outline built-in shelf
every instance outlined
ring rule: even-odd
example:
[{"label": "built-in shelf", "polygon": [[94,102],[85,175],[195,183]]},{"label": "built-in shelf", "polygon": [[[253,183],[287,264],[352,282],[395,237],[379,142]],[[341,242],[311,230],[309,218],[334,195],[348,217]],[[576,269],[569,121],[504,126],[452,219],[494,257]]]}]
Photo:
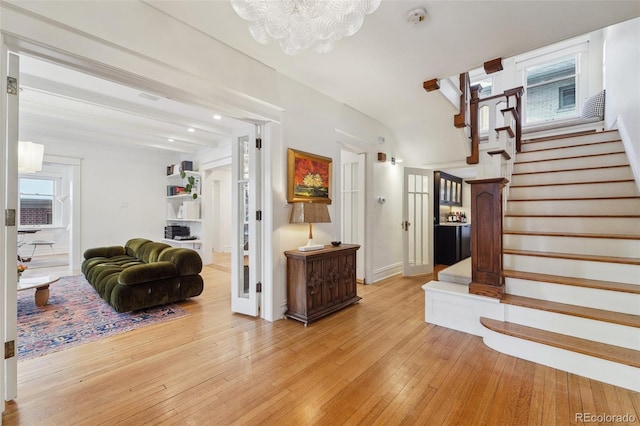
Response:
[{"label": "built-in shelf", "polygon": [[191,240],[182,240],[166,239],[162,239],[162,241],[170,243],[181,244],[200,244],[203,242],[199,239]]}]

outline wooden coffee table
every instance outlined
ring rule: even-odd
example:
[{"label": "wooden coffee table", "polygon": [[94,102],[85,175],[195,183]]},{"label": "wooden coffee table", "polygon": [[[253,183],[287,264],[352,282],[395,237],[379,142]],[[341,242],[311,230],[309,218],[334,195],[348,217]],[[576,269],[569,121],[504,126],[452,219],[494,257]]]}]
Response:
[{"label": "wooden coffee table", "polygon": [[43,306],[47,305],[49,298],[49,285],[54,282],[58,281],[59,277],[55,275],[47,275],[45,276],[21,277],[18,283],[18,291],[26,290],[35,288],[35,304],[38,306]]}]

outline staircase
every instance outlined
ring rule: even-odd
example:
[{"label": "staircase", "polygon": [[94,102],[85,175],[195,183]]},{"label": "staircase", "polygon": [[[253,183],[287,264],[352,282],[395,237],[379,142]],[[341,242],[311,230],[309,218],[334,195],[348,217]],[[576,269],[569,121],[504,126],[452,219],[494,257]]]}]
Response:
[{"label": "staircase", "polygon": [[479,317],[483,328],[480,332],[487,345],[501,352],[634,390],[640,392],[640,195],[617,131],[565,135],[561,137],[534,139],[522,142],[522,150],[516,157],[504,220],[503,255],[506,296],[500,301],[503,309]]}]

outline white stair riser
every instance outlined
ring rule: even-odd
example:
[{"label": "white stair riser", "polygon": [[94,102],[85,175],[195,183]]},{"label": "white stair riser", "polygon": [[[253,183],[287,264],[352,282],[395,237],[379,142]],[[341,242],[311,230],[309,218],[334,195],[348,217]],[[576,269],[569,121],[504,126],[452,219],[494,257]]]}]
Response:
[{"label": "white stair riser", "polygon": [[575,337],[640,351],[640,329],[632,327],[584,318],[541,310],[505,304],[505,321]]},{"label": "white stair riser", "polygon": [[556,200],[534,201],[509,201],[507,205],[507,213],[517,215],[572,215],[636,215],[640,214],[640,198],[632,199],[592,200]]},{"label": "white stair riser", "polygon": [[628,166],[606,168],[555,172],[543,173],[536,173],[517,175],[512,175],[511,186],[526,185],[540,185],[558,183],[574,183],[600,181],[625,180],[630,180],[634,179],[632,169]]},{"label": "white stair riser", "polygon": [[568,372],[635,391],[640,393],[640,369],[633,367],[578,353],[494,332],[485,328],[483,340],[486,345],[495,350],[506,354]]},{"label": "white stair riser", "polygon": [[510,249],[545,252],[565,253],[591,255],[623,257],[636,258],[640,255],[640,240],[622,239],[592,238],[571,237],[563,236],[547,236],[504,234],[503,243],[504,248]]},{"label": "white stair riser", "polygon": [[519,162],[514,163],[513,173],[523,173],[540,172],[560,170],[570,170],[591,167],[595,167],[619,165],[628,165],[629,163],[625,153],[618,153],[614,154],[601,155],[579,158],[562,159],[523,163]]},{"label": "white stair riser", "polygon": [[579,156],[620,152],[624,151],[624,147],[621,141],[615,141],[617,142],[612,142],[575,146],[571,146],[562,148],[547,150],[524,152],[516,153],[516,162],[521,162],[545,160],[564,158],[571,158]]},{"label": "white stair riser", "polygon": [[508,269],[525,272],[531,272],[596,280],[609,281],[634,284],[640,284],[640,266],[636,265],[590,261],[518,255],[505,253],[503,256],[504,269]]},{"label": "white stair riser", "polygon": [[467,285],[457,284],[439,281],[431,281],[421,286],[425,293],[425,322],[480,336],[483,328],[480,322],[480,316],[504,321],[504,306],[497,299],[469,294]]},{"label": "white stair riser", "polygon": [[507,294],[531,298],[587,307],[636,315],[640,315],[640,294],[622,292],[568,285],[535,281],[517,278],[507,277],[505,281],[506,285],[505,290]]},{"label": "white stair riser", "polygon": [[593,218],[581,218],[578,220],[572,217],[565,218],[557,217],[515,217],[505,216],[504,221],[504,230],[541,232],[561,232],[584,233],[636,235],[640,235],[640,221],[636,218],[617,218],[613,219]]},{"label": "white stair riser", "polygon": [[553,198],[608,197],[640,196],[640,191],[637,189],[635,181],[625,181],[621,182],[593,183],[578,184],[556,185],[528,186],[525,187],[511,186],[509,192],[510,199],[530,199]]},{"label": "white stair riser", "polygon": [[523,152],[533,151],[543,149],[578,145],[583,144],[587,144],[601,142],[615,141],[620,140],[620,135],[616,132],[599,132],[591,135],[586,135],[567,138],[563,138],[537,142],[530,142],[524,141],[521,148]]}]

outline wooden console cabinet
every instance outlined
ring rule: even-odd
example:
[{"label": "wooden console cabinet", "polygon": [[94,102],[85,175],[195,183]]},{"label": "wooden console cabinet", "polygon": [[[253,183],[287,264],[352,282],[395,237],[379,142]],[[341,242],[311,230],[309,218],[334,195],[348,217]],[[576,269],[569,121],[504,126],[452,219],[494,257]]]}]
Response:
[{"label": "wooden console cabinet", "polygon": [[287,291],[288,309],[284,316],[301,321],[306,325],[310,322],[318,319],[359,301],[361,297],[357,296],[356,273],[356,252],[360,246],[353,244],[344,244],[337,247],[329,246],[315,251],[303,252],[296,250],[286,251],[287,263]]}]

